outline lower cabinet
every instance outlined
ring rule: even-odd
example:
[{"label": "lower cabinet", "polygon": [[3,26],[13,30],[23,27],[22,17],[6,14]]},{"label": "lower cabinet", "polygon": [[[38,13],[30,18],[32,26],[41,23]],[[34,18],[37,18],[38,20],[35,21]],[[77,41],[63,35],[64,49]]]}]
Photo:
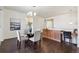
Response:
[{"label": "lower cabinet", "polygon": [[60,36],[61,32],[59,30],[55,30],[43,29],[42,37],[43,36],[45,38],[52,39],[50,40],[60,41]]}]

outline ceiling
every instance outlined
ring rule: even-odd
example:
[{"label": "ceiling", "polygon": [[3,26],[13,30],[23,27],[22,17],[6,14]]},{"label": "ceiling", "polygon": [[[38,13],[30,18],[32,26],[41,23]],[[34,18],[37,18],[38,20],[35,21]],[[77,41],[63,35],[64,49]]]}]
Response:
[{"label": "ceiling", "polygon": [[62,14],[67,13],[73,12],[77,12],[77,7],[73,6],[5,6],[4,8],[10,9],[18,11],[23,12],[27,14],[28,12],[33,11],[37,13],[37,16],[48,17],[50,17]]}]

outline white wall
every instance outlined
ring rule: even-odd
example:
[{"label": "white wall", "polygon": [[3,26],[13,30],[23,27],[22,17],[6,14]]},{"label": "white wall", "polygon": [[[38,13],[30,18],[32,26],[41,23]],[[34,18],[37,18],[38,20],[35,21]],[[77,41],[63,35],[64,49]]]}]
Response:
[{"label": "white wall", "polygon": [[38,30],[42,30],[44,26],[44,19],[45,18],[41,17],[38,16],[34,18],[33,21],[33,29],[34,31]]},{"label": "white wall", "polygon": [[10,31],[10,18],[16,18],[20,19],[21,25],[21,31],[20,31],[22,34],[26,26],[27,21],[26,18],[26,14],[21,12],[16,11],[8,9],[4,9],[4,24],[3,22],[4,28],[4,39],[12,38],[17,36],[16,33],[16,31]]},{"label": "white wall", "polygon": [[3,12],[4,11],[0,10],[0,41],[3,41]]},{"label": "white wall", "polygon": [[[26,27],[27,28],[28,19],[25,13],[20,12],[13,10],[8,9],[4,9],[3,11],[4,13],[4,21],[3,26],[4,24],[3,29],[4,33],[3,31],[4,35],[4,39],[13,38],[17,36],[16,31],[10,31],[10,18],[16,18],[20,19],[21,25],[21,30],[20,31],[22,36]],[[44,18],[43,17],[39,17],[37,15],[33,21],[33,29],[34,31],[39,30],[41,30],[43,27],[44,22]]]},{"label": "white wall", "polygon": [[79,6],[77,9],[78,11],[78,15],[77,13],[78,19],[77,18],[78,25],[77,27],[78,31],[78,36],[77,43],[77,47],[79,47]]},{"label": "white wall", "polygon": [[[61,30],[66,30],[73,31],[74,28],[78,26],[76,25],[77,21],[77,16],[74,12],[74,14],[65,14],[56,16],[52,19],[54,19],[54,28]],[[73,24],[70,24],[71,23]]]}]

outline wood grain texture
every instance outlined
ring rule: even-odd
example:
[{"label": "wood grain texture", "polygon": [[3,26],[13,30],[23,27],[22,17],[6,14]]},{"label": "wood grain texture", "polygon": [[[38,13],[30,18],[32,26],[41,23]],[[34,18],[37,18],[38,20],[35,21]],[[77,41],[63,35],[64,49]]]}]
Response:
[{"label": "wood grain texture", "polygon": [[42,36],[49,39],[55,40],[60,42],[60,36],[61,32],[58,30],[53,30],[43,29],[43,31]]},{"label": "wood grain texture", "polygon": [[[33,43],[31,41],[28,41],[28,43],[26,42],[26,44],[24,42],[25,42],[25,40],[21,42],[21,48],[19,49],[17,48],[17,43],[16,43],[17,42],[17,39],[8,39],[3,41],[3,42],[1,43],[1,46],[0,46],[0,53],[76,53],[79,52],[79,48],[78,48],[74,45],[73,44],[69,44],[69,43],[59,43],[60,42],[54,41],[55,40],[47,39],[47,38],[44,38],[42,39],[42,43],[41,43],[39,45],[35,43],[36,44],[30,47],[29,44]],[[25,47],[25,45],[27,46]],[[32,48],[32,47],[34,47]],[[33,49],[33,48],[35,48]]]}]

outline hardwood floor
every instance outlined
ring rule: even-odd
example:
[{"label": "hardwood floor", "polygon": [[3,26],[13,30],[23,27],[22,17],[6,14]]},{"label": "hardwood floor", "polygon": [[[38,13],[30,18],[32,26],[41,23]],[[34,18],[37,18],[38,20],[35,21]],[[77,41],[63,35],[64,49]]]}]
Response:
[{"label": "hardwood floor", "polygon": [[[30,47],[26,42],[26,48],[23,40],[21,44],[21,49],[18,49],[17,46],[17,39],[10,39],[4,40],[1,44],[0,49],[0,53],[75,53],[79,52],[79,47],[78,49],[75,45],[66,43],[60,43],[56,41],[44,38],[43,37],[42,43],[40,45],[36,44],[35,45]],[[30,40],[29,42],[31,43]]]}]

